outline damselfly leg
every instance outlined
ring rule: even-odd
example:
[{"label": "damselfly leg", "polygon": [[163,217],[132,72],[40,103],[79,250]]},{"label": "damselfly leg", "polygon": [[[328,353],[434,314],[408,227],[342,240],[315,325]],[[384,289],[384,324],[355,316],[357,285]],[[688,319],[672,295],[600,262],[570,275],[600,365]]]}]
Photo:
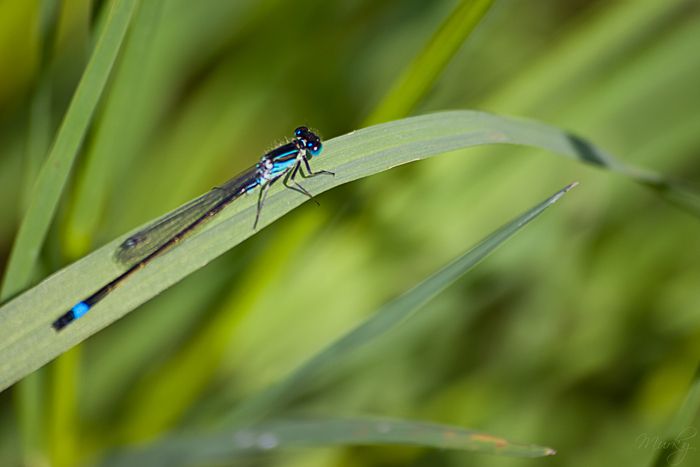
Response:
[{"label": "damselfly leg", "polygon": [[305,174],[302,169],[300,172],[303,179],[304,178],[312,178],[319,175],[328,175],[335,176],[335,173],[330,171],[322,170],[318,170],[320,171],[313,172],[307,159],[303,159],[304,164],[309,174]]},{"label": "damselfly leg", "polygon": [[[306,196],[313,201],[317,205],[321,205],[315,199],[312,194],[308,192],[305,188],[298,183],[294,179],[297,173],[297,172],[301,172],[300,167],[300,162],[297,162],[293,170],[287,173],[283,179],[283,183],[285,187],[293,190]],[[290,180],[295,185],[293,186],[289,184]]]}]

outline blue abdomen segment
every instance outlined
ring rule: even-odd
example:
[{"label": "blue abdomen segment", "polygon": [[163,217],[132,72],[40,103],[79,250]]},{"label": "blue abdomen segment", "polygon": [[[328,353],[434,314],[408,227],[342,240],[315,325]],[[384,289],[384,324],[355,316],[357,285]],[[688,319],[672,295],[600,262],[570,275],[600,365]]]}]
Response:
[{"label": "blue abdomen segment", "polygon": [[90,306],[86,303],[81,301],[73,307],[71,311],[72,311],[74,315],[74,319],[78,319],[84,315],[90,310]]},{"label": "blue abdomen segment", "polygon": [[67,312],[61,316],[56,320],[52,323],[52,327],[57,331],[59,331],[72,322],[77,319],[85,315],[89,311],[91,307],[87,302],[81,301],[74,306]]}]

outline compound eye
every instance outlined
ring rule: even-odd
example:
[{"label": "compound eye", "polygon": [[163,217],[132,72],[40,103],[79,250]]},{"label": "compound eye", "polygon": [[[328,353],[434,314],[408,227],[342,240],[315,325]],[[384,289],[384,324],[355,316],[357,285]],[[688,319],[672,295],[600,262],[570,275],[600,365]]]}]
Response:
[{"label": "compound eye", "polygon": [[308,148],[309,146],[309,152],[313,155],[311,156],[316,156],[320,154],[322,149],[322,145],[319,141],[315,143],[307,144]]},{"label": "compound eye", "polygon": [[299,137],[308,132],[308,129],[309,128],[301,126],[303,127],[298,127],[295,131],[295,136]]}]

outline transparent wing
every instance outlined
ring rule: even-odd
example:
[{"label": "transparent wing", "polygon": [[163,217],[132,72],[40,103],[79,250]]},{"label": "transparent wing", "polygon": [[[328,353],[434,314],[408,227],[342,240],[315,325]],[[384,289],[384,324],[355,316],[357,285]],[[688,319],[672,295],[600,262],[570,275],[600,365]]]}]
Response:
[{"label": "transparent wing", "polygon": [[222,196],[214,189],[180,207],[143,229],[128,238],[120,245],[115,254],[117,261],[124,264],[129,264],[137,262],[152,252],[179,232],[204,214],[221,201]]},{"label": "transparent wing", "polygon": [[233,200],[239,195],[244,193],[255,181],[256,169],[252,168],[225,183],[219,187],[215,188],[178,208],[126,239],[118,248],[115,253],[116,261],[126,265],[132,265],[144,258],[167,242],[175,235],[189,226],[221,203]]}]

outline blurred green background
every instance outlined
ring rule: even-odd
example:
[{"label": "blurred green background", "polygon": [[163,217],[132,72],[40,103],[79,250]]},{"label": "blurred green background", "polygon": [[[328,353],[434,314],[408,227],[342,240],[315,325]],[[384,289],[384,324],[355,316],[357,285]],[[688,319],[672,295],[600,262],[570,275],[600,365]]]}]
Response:
[{"label": "blurred green background", "polygon": [[[624,177],[535,150],[501,147],[472,149],[401,167],[322,195],[320,208],[308,203],[33,375],[35,392],[20,391],[21,383],[0,395],[0,465],[68,465],[97,460],[116,446],[150,440],[169,430],[198,428],[279,378],[396,295],[402,293],[507,220],[574,179],[582,183],[576,191],[428,306],[430,310],[325,379],[308,382],[309,391],[291,410],[332,415],[372,414],[449,423],[556,448],[554,458],[527,460],[407,447],[355,447],[300,450],[257,459],[259,465],[292,466],[589,466],[648,465],[656,454],[640,437],[660,437],[686,395],[700,357],[700,222]],[[393,84],[458,5],[458,1],[166,0],[140,3],[46,243],[36,281],[121,234],[173,208],[248,166],[303,123],[329,138],[360,128]],[[576,132],[627,161],[700,187],[700,5],[695,1],[497,0],[411,113],[467,108],[537,119]],[[83,70],[110,1],[0,1],[0,259],[6,262],[31,186]],[[693,448],[678,465],[700,465],[700,454]]]}]

